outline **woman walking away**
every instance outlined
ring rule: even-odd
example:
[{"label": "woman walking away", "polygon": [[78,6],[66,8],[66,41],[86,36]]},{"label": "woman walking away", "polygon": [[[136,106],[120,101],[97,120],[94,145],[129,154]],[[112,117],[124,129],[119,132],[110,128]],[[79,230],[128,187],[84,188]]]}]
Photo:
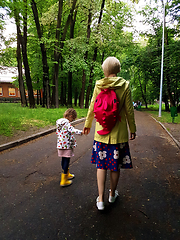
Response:
[{"label": "woman walking away", "polygon": [[114,57],[109,57],[103,62],[102,67],[105,77],[103,79],[96,81],[96,83],[85,123],[83,131],[84,134],[89,134],[93,119],[96,118],[96,124],[93,147],[91,161],[92,164],[96,164],[97,170],[97,182],[99,195],[96,200],[96,205],[99,210],[104,210],[104,198],[106,175],[107,170],[110,170],[110,181],[109,202],[113,204],[118,196],[118,191],[116,190],[120,174],[120,168],[132,168],[132,164],[128,141],[129,139],[128,135],[127,122],[130,130],[130,141],[136,138],[136,127],[134,117],[133,102],[132,104],[131,93],[129,86],[129,82],[120,77],[117,77],[117,73],[120,72],[120,63],[118,59]]},{"label": "woman walking away", "polygon": [[69,169],[70,157],[74,156],[74,154],[73,149],[77,146],[75,136],[74,138],[74,133],[77,134],[81,135],[83,134],[81,130],[76,129],[69,123],[76,119],[77,115],[76,111],[72,108],[70,108],[66,110],[64,114],[64,118],[58,119],[56,122],[57,145],[58,151],[58,156],[63,158],[61,163],[63,172],[62,171],[60,186],[64,187],[72,184],[72,181],[69,179],[73,179],[75,177],[74,174],[70,174]]}]

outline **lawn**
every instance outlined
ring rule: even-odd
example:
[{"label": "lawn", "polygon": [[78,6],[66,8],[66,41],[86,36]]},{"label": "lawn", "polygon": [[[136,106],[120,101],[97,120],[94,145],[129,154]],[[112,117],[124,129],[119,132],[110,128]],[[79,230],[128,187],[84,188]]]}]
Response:
[{"label": "lawn", "polygon": [[[48,109],[40,107],[35,108],[31,109],[27,107],[23,107],[18,103],[0,103],[0,135],[9,136],[13,136],[16,131],[18,130],[25,131],[29,129],[31,127],[37,127],[39,128],[47,126],[54,126],[56,122],[56,120],[64,116],[63,115],[63,114],[67,108],[65,107],[60,107],[59,109],[53,108],[55,109]],[[86,116],[88,109],[81,109],[75,106],[75,110],[77,111],[77,118],[81,118],[86,117]]]},{"label": "lawn", "polygon": [[[157,104],[153,104],[155,105],[148,105],[148,109],[145,109],[144,105],[141,110],[144,111],[148,112],[150,114],[156,119],[160,122],[165,123],[172,123],[172,119],[171,114],[170,112],[165,112],[165,107],[163,103],[162,106],[161,117],[159,117],[159,105]],[[180,114],[178,114],[178,116],[174,118],[174,123],[180,123]]]},{"label": "lawn", "polygon": [[[13,135],[17,130],[26,131],[31,127],[42,128],[46,126],[54,126],[57,119],[63,117],[63,114],[67,108],[65,107],[60,107],[59,109],[53,108],[55,109],[48,109],[40,107],[35,108],[31,109],[27,107],[23,107],[18,103],[0,103],[0,134],[8,137]],[[162,106],[162,110],[161,117],[158,117],[159,113],[158,110],[160,106],[156,104],[154,105],[149,105],[147,110],[143,106],[141,111],[146,111],[159,121],[163,123],[165,122],[172,123],[172,118],[170,113],[164,111],[164,105]],[[75,107],[78,117],[76,118],[81,118],[86,117],[88,109],[82,109]],[[174,120],[175,123],[180,123],[180,114]]]}]

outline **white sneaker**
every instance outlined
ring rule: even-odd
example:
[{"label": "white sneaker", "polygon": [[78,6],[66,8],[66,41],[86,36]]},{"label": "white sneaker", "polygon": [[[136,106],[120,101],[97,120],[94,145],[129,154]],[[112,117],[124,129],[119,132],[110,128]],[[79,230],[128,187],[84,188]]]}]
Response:
[{"label": "white sneaker", "polygon": [[[116,199],[119,195],[117,190],[115,190],[115,196],[114,197],[109,195],[109,201],[110,203],[114,203]],[[111,191],[110,189],[109,191]]]},{"label": "white sneaker", "polygon": [[99,210],[104,210],[104,202],[99,202],[99,197],[97,197],[96,201],[96,205],[98,209]]}]

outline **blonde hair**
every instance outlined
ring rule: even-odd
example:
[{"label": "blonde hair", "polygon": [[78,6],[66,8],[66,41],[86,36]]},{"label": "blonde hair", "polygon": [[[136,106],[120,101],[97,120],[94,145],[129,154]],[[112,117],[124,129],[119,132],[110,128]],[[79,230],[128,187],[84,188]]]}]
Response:
[{"label": "blonde hair", "polygon": [[77,112],[74,110],[76,109],[70,108],[68,109],[64,112],[64,113],[63,117],[66,118],[70,116],[71,114],[75,120],[76,116],[77,118]]},{"label": "blonde hair", "polygon": [[118,74],[116,73],[120,72],[121,68],[120,61],[115,57],[109,57],[107,58],[106,58],[102,65],[102,70],[103,68],[104,73],[111,74]]}]

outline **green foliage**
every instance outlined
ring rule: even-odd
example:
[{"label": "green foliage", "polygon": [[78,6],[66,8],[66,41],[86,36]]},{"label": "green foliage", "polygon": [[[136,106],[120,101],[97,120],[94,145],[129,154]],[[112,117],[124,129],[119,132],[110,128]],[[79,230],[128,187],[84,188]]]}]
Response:
[{"label": "green foliage", "polygon": [[16,49],[9,46],[8,48],[8,46],[4,49],[0,50],[0,65],[3,66],[13,67],[17,66],[16,53]]},{"label": "green foliage", "polygon": [[[159,104],[155,103],[156,104],[148,104],[148,108],[146,109],[145,110],[145,106],[140,107],[146,111],[159,111]],[[162,111],[165,111],[165,106],[166,105],[162,104]]]},{"label": "green foliage", "polygon": [[[9,136],[13,136],[16,131],[18,130],[25,131],[29,129],[31,127],[39,127],[37,128],[48,126],[54,126],[56,122],[56,120],[62,117],[64,113],[67,108],[63,107],[62,107],[58,109],[48,109],[40,107],[34,108],[35,109],[30,109],[26,107],[21,107],[21,105],[20,104],[10,103],[0,103],[0,135]],[[81,118],[85,117],[87,113],[87,109],[82,109],[75,107],[74,107],[77,112],[77,118]]]},{"label": "green foliage", "polygon": [[[140,44],[133,48],[131,53],[126,55],[122,63],[122,68],[125,67],[127,72],[123,73],[126,76],[130,75],[129,77],[131,80],[131,85],[133,89],[133,97],[134,101],[139,100],[146,104],[155,102],[153,101],[159,98],[160,86],[160,81],[162,50],[162,28],[161,23],[162,21],[159,17],[158,12],[161,9],[153,8],[149,7],[151,6],[146,6],[141,13],[145,18],[144,23],[148,23],[151,27],[152,31],[142,32],[142,36],[148,37],[145,45]],[[163,83],[163,99],[167,99],[169,96],[169,92],[173,94],[173,98],[177,106],[180,100],[180,95],[179,91],[180,87],[179,76],[179,59],[180,43],[177,37],[177,30],[176,25],[166,25],[165,32],[164,64]],[[172,19],[172,7],[167,2],[166,9],[166,15],[168,15],[168,19]],[[167,79],[168,75],[170,77]]]},{"label": "green foliage", "polygon": [[[120,59],[122,71],[119,75],[130,81],[134,100],[138,100],[144,102],[145,104],[152,103],[159,97],[159,90],[161,59],[162,29],[160,15],[158,14],[161,9],[155,7],[145,6],[141,13],[145,18],[144,23],[148,23],[151,27],[152,31],[146,32],[141,32],[142,40],[138,42],[134,42],[132,33],[125,31],[125,27],[131,27],[133,20],[132,4],[128,5],[126,2],[109,0],[105,1],[105,6],[103,10],[102,23],[98,25],[98,21],[102,0],[92,0],[88,1],[82,0],[78,0],[76,6],[77,14],[74,29],[74,38],[70,38],[70,27],[68,27],[67,34],[64,42],[59,42],[58,52],[61,56],[60,60],[59,79],[59,95],[68,89],[68,72],[72,72],[72,97],[79,96],[82,84],[82,74],[84,69],[86,76],[85,94],[89,85],[90,71],[92,65],[94,66],[92,84],[94,87],[95,81],[103,77],[101,66],[104,59],[109,56],[114,56]],[[27,10],[28,16],[28,29],[27,50],[33,87],[33,89],[41,89],[43,85],[43,70],[41,49],[40,44],[44,44],[46,49],[49,72],[49,82],[51,87],[53,86],[54,66],[54,53],[56,42],[56,31],[58,7],[58,1],[52,0],[36,1],[43,37],[39,40],[30,3]],[[171,21],[177,21],[175,25],[167,25],[168,43],[165,48],[165,52],[164,73],[169,73],[170,77],[170,91],[174,93],[173,97],[178,105],[180,97],[180,85],[179,78],[180,66],[179,61],[180,45],[178,37],[179,35],[179,11],[180,5],[177,0],[174,0],[166,4],[166,13]],[[14,9],[20,14],[20,18],[21,32],[23,29],[23,15],[25,11],[24,0],[18,1],[3,1],[3,8],[5,6],[10,17],[14,17]],[[16,49],[9,47],[10,42],[6,42],[6,48],[0,54],[0,65],[12,66],[16,66]],[[62,21],[60,31],[60,39],[62,39],[64,28],[70,12],[72,1],[63,1]],[[87,26],[89,12],[92,16],[90,27],[91,32],[90,39],[87,39]],[[167,81],[164,81],[163,90],[163,97],[167,97]],[[94,51],[97,47],[97,55],[95,63],[93,62]],[[0,24],[0,29],[4,26],[1,19]],[[65,84],[61,90],[61,83]],[[50,89],[50,94],[52,93],[52,89]],[[84,56],[88,53],[87,58]]]}]

